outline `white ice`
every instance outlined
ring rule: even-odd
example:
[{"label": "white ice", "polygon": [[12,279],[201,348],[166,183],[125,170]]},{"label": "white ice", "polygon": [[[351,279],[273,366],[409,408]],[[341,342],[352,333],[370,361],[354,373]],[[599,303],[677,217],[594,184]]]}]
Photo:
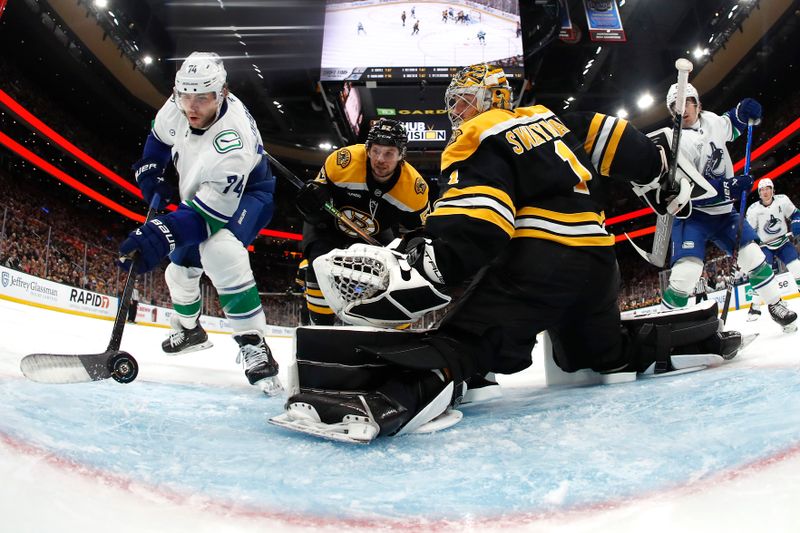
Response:
[{"label": "white ice", "polygon": [[[745,311],[732,312],[728,327],[761,334],[738,358],[718,369],[630,384],[563,389],[544,389],[541,356],[537,348],[531,370],[501,378],[504,399],[464,409],[465,419],[454,428],[431,435],[382,439],[368,446],[340,445],[292,434],[265,424],[266,418],[281,411],[282,399],[268,399],[247,384],[242,371],[234,362],[237,347],[228,336],[212,335],[215,348],[181,357],[165,357],[158,347],[167,330],[128,324],[122,344],[140,363],[140,377],[128,386],[109,382],[68,385],[40,385],[24,380],[18,368],[20,357],[31,352],[91,352],[104,350],[112,323],[0,301],[0,530],[11,532],[191,531],[195,532],[428,529],[462,531],[701,531],[705,532],[798,531],[800,522],[800,333],[785,334],[765,316],[755,323],[745,323]],[[270,344],[285,370],[290,359],[291,338],[270,338]],[[790,306],[798,311],[800,300],[790,300]]]},{"label": "white ice", "polygon": [[[479,62],[509,58],[522,54],[521,40],[516,37],[516,22],[510,18],[504,18],[484,12],[480,22],[469,24],[456,24],[451,20],[446,23],[442,21],[442,11],[450,7],[470,12],[469,8],[441,2],[416,4],[416,19],[410,16],[410,4],[395,3],[373,6],[355,7],[326,12],[322,59],[322,68],[352,69],[358,67],[408,67],[431,66],[462,66]],[[411,35],[415,21],[419,21],[419,34]],[[478,31],[485,32],[485,44],[479,43]],[[359,34],[357,30],[359,22],[364,25],[364,33]],[[404,27],[400,16],[404,10],[407,16]]]}]

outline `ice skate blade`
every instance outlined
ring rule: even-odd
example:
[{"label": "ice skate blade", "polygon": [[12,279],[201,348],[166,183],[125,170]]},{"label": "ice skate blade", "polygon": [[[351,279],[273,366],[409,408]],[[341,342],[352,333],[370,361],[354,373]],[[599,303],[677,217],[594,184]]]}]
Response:
[{"label": "ice skate blade", "polygon": [[798,327],[796,323],[792,323],[785,326],[783,326],[783,332],[786,333],[792,333],[796,331],[797,331]]},{"label": "ice skate blade", "polygon": [[199,351],[213,347],[213,342],[209,340],[200,344],[191,346],[183,350],[176,352],[168,352],[161,350],[164,354],[171,357],[178,356],[194,352]]},{"label": "ice skate blade", "polygon": [[457,423],[463,418],[463,414],[460,410],[449,409],[432,420],[420,426],[410,434],[427,434],[443,430],[451,427]]},{"label": "ice skate blade", "polygon": [[279,395],[283,393],[284,389],[277,375],[275,376],[267,377],[253,384],[253,386],[259,387],[262,392],[266,395],[270,397]]},{"label": "ice skate blade", "polygon": [[473,404],[482,403],[501,398],[503,396],[502,391],[499,385],[492,385],[474,389],[468,389],[461,401],[460,405],[464,406]]},{"label": "ice skate blade", "polygon": [[309,418],[297,418],[289,411],[268,419],[268,423],[293,431],[337,442],[352,444],[368,444],[378,435],[379,427],[374,423],[326,424]]}]

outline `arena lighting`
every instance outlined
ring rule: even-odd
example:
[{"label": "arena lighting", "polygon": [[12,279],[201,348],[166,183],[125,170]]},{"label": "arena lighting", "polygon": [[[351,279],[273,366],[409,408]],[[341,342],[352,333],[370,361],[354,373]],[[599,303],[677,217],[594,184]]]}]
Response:
[{"label": "arena lighting", "polygon": [[[117,184],[138,198],[143,198],[139,188],[124,179],[85,153],[49,127],[23,107],[0,88],[0,104],[4,105],[22,120],[70,154],[102,176]],[[301,234],[276,230],[262,229],[258,234],[275,238],[300,241],[303,239]],[[96,197],[89,194],[80,188],[61,180],[93,199]],[[96,195],[105,198],[104,196],[76,181],[81,186],[92,192]],[[167,209],[174,211],[178,207],[170,203]],[[122,212],[109,206],[113,210],[121,214]],[[145,219],[139,215],[135,215],[143,221]],[[121,205],[120,208],[132,213]],[[97,201],[106,205],[102,200]],[[112,202],[109,198],[105,200]],[[48,171],[51,175],[55,175]]]},{"label": "arena lighting", "polygon": [[88,187],[21,145],[0,131],[0,143],[10,150],[52,176],[112,210],[122,215],[139,223],[143,223],[145,219],[143,215],[135,213]]}]

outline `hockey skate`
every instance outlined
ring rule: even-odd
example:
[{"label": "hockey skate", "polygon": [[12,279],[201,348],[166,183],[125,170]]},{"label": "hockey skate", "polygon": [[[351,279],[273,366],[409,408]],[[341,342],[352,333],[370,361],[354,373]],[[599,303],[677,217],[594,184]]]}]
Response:
[{"label": "hockey skate", "polygon": [[195,327],[191,329],[187,329],[182,326],[177,315],[173,315],[171,319],[172,330],[168,338],[162,342],[162,350],[168,355],[175,355],[188,353],[205,349],[212,347],[213,343],[209,340],[206,332],[198,321]]},{"label": "hockey skate", "polygon": [[783,327],[783,331],[789,333],[797,330],[797,314],[788,308],[783,300],[778,300],[776,303],[768,305],[768,309],[771,316],[774,321]]},{"label": "hockey skate", "polygon": [[467,385],[467,390],[461,401],[461,405],[487,402],[502,397],[502,392],[500,387],[495,378],[494,373],[487,373],[485,376],[481,375],[477,375],[470,379]]},{"label": "hockey skate", "polygon": [[761,311],[756,303],[752,303],[747,316],[747,322],[751,322],[755,321],[759,319],[761,315]]},{"label": "hockey skate", "polygon": [[240,347],[236,362],[244,365],[244,372],[250,384],[257,386],[268,396],[272,396],[281,393],[283,388],[278,378],[278,364],[273,357],[269,347],[260,335],[253,331],[234,336],[234,338]]}]

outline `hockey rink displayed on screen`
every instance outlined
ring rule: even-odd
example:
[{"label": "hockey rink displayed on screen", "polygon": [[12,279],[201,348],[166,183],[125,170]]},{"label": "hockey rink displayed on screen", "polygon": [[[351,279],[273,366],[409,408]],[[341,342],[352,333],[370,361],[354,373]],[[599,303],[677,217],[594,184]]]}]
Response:
[{"label": "hockey rink displayed on screen", "polygon": [[506,64],[521,64],[522,42],[518,32],[519,15],[482,6],[477,2],[462,1],[413,3],[405,2],[384,3],[376,1],[329,2],[326,9],[321,67],[323,80],[339,80],[348,78],[360,69],[372,67],[401,67],[462,66],[474,63],[500,61]]}]

